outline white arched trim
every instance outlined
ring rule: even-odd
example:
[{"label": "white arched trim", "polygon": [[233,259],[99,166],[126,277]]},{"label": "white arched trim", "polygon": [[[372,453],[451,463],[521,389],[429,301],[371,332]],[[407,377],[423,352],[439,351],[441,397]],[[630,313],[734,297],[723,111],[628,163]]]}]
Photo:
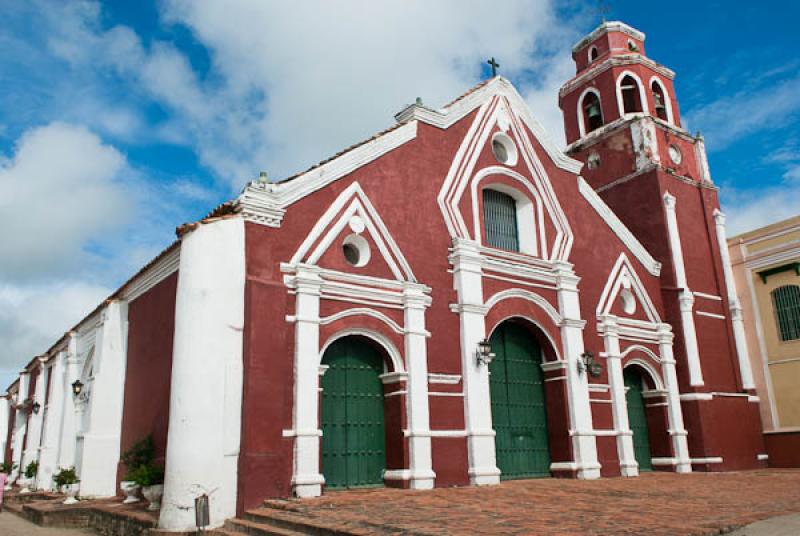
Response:
[{"label": "white arched trim", "polygon": [[320,324],[325,325],[330,324],[341,319],[353,316],[368,316],[377,319],[385,324],[396,333],[403,335],[404,331],[402,327],[389,317],[383,313],[373,309],[367,308],[353,308],[341,311],[320,319]]},{"label": "white arched trim", "polygon": [[628,347],[622,352],[621,357],[623,358],[632,352],[639,351],[647,355],[657,363],[661,363],[660,357],[654,352],[650,349],[642,345],[635,344]]},{"label": "white arched trim", "polygon": [[605,122],[605,118],[602,111],[602,100],[599,91],[593,87],[588,87],[580,94],[577,104],[577,112],[579,129],[581,137],[585,136],[587,134],[585,120],[584,121],[583,105],[585,97],[591,93],[595,94],[600,104],[601,114],[604,124]]},{"label": "white arched trim", "polygon": [[[594,45],[590,47],[589,48],[587,52],[587,59],[589,64],[593,63],[598,57],[599,59],[599,52],[598,47]],[[597,53],[597,57],[593,58],[592,56],[595,51]]]},{"label": "white arched trim", "polygon": [[405,372],[402,356],[393,343],[384,335],[376,331],[364,328],[347,328],[337,332],[327,339],[320,352],[318,363],[320,365],[325,353],[331,344],[338,340],[348,336],[362,336],[370,339],[377,343],[385,350],[391,361],[393,369],[391,372]]},{"label": "white arched trim", "polygon": [[538,328],[542,332],[549,342],[554,355],[555,359],[548,361],[543,361],[543,363],[550,362],[561,362],[561,356],[557,345],[547,329],[538,322],[525,315],[515,314],[511,314],[500,319],[488,332],[490,334],[494,332],[502,323],[512,319],[522,319]]},{"label": "white arched trim", "polygon": [[641,358],[632,358],[624,365],[623,369],[635,365],[646,371],[651,378],[656,389],[660,391],[665,389],[664,385],[659,374],[658,373],[649,362]]},{"label": "white arched trim", "polygon": [[521,289],[508,289],[495,294],[486,301],[485,305],[489,310],[497,304],[502,301],[515,298],[522,299],[533,303],[543,310],[553,321],[556,326],[560,326],[563,320],[562,316],[558,312],[545,298],[532,292]]},{"label": "white arched trim", "polygon": [[633,71],[625,70],[617,77],[616,88],[618,107],[620,117],[625,117],[624,108],[624,104],[621,85],[623,80],[626,76],[630,76],[638,83],[640,99],[643,113],[649,113],[649,106],[645,91],[645,87],[641,79]]},{"label": "white arched trim", "polygon": [[650,90],[653,84],[657,84],[660,88],[663,94],[665,101],[665,105],[667,116],[668,123],[675,124],[675,122],[672,108],[671,97],[666,87],[663,83],[657,76],[653,76],[650,80],[650,84],[648,87]]},{"label": "white arched trim", "polygon": [[[517,205],[517,221],[521,253],[538,256],[548,261],[550,256],[547,251],[546,230],[544,214],[548,204],[537,189],[533,187],[528,179],[515,171],[499,166],[492,166],[483,169],[474,176],[471,182],[471,190],[474,238],[479,244],[483,244],[481,217],[478,200],[478,185],[482,180],[491,175],[501,175],[509,177],[520,184],[521,190],[516,189],[503,184],[494,183],[488,184],[487,188],[497,190],[513,197]],[[558,229],[556,238],[556,242],[563,236],[563,232]],[[554,228],[559,229],[557,221],[551,216]],[[530,221],[535,228],[525,225],[525,220]]]}]

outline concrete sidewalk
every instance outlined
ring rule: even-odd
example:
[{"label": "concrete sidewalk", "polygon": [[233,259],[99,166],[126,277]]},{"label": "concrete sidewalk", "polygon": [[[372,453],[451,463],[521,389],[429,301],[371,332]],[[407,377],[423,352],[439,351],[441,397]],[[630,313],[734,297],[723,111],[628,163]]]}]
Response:
[{"label": "concrete sidewalk", "polygon": [[87,529],[70,529],[46,527],[40,527],[20,517],[9,512],[4,512],[0,514],[0,536],[54,536],[58,535],[71,536],[81,536],[92,535],[96,536],[96,533]]},{"label": "concrete sidewalk", "polygon": [[793,514],[789,515],[775,517],[754,523],[730,533],[731,536],[795,536],[800,535],[800,514]]}]

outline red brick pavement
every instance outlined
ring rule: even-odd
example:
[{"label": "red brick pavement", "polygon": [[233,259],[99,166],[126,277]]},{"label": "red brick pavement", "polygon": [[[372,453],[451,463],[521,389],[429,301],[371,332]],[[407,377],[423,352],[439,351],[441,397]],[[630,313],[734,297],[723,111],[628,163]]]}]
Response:
[{"label": "red brick pavement", "polygon": [[591,481],[552,479],[509,481],[498,486],[453,488],[418,491],[378,489],[328,493],[321,498],[289,501],[282,506],[309,520],[342,527],[361,527],[360,533],[451,534],[489,534],[528,535],[551,534],[642,534],[653,535],[718,534],[761,519],[800,511],[800,470],[762,470],[736,473],[696,473],[685,475],[669,473],[648,473],[636,478],[609,478]]}]

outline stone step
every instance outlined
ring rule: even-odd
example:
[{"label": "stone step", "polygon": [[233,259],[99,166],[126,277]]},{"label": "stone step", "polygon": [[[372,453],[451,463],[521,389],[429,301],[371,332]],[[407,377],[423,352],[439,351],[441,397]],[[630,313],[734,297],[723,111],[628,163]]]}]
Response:
[{"label": "stone step", "polygon": [[258,522],[242,519],[231,519],[226,521],[225,526],[226,530],[234,531],[233,533],[237,535],[246,534],[256,536],[301,536],[310,533],[282,528],[268,523]]},{"label": "stone step", "polygon": [[365,536],[371,534],[375,534],[375,530],[369,530],[364,528],[347,526],[312,519],[299,513],[290,511],[284,511],[274,508],[267,507],[247,511],[243,516],[245,520],[291,531],[302,534],[318,536]]}]

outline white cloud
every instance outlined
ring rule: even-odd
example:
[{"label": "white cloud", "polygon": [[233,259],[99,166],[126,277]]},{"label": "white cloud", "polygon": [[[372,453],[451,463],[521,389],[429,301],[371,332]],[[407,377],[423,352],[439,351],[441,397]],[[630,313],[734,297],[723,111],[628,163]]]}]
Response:
[{"label": "white cloud", "polygon": [[4,259],[0,266],[0,277],[6,280],[23,280],[53,274],[63,276],[78,263],[86,260],[86,248],[92,240],[99,240],[126,221],[130,214],[131,204],[124,188],[117,180],[126,167],[125,157],[114,148],[104,144],[97,136],[81,126],[57,123],[28,130],[18,141],[15,154],[0,163],[0,248]]},{"label": "white cloud", "polygon": [[60,338],[63,333],[96,307],[109,293],[109,289],[102,286],[78,282],[60,282],[55,284],[14,286],[0,284],[0,342],[0,390],[10,384],[24,365],[37,355],[45,351]]},{"label": "white cloud", "polygon": [[[169,43],[156,41],[147,45],[129,28],[119,26],[103,30],[101,10],[96,3],[47,4],[50,27],[49,46],[54,53],[81,69],[110,69],[134,82],[136,89],[172,111],[165,124],[154,128],[164,139],[191,144],[201,161],[235,189],[264,169],[277,179],[299,170],[393,123],[392,115],[419,96],[434,107],[451,100],[475,84],[486,57],[495,56],[501,61],[501,74],[522,82],[520,89],[556,140],[563,140],[561,117],[557,105],[557,86],[572,75],[569,48],[576,35],[558,21],[551,1],[517,0],[504,3],[502,11],[489,3],[466,3],[455,0],[438,1],[264,3],[239,0],[220,2],[166,0],[162,6],[162,23],[187,26],[208,52],[211,67],[205,74],[195,71],[186,56]],[[124,130],[112,121],[104,128]]]},{"label": "white cloud", "polygon": [[690,110],[686,115],[686,124],[701,130],[708,141],[709,150],[719,150],[742,138],[759,130],[779,128],[796,123],[797,114],[800,110],[800,101],[797,97],[800,92],[800,76],[753,90],[744,91],[728,96],[722,97],[704,106]]},{"label": "white cloud", "polygon": [[[796,216],[800,213],[800,180],[763,188],[742,190],[730,187],[721,190],[721,200],[723,210],[727,216],[727,234],[731,236],[752,230],[773,223]],[[794,170],[800,172],[800,166]]]}]

